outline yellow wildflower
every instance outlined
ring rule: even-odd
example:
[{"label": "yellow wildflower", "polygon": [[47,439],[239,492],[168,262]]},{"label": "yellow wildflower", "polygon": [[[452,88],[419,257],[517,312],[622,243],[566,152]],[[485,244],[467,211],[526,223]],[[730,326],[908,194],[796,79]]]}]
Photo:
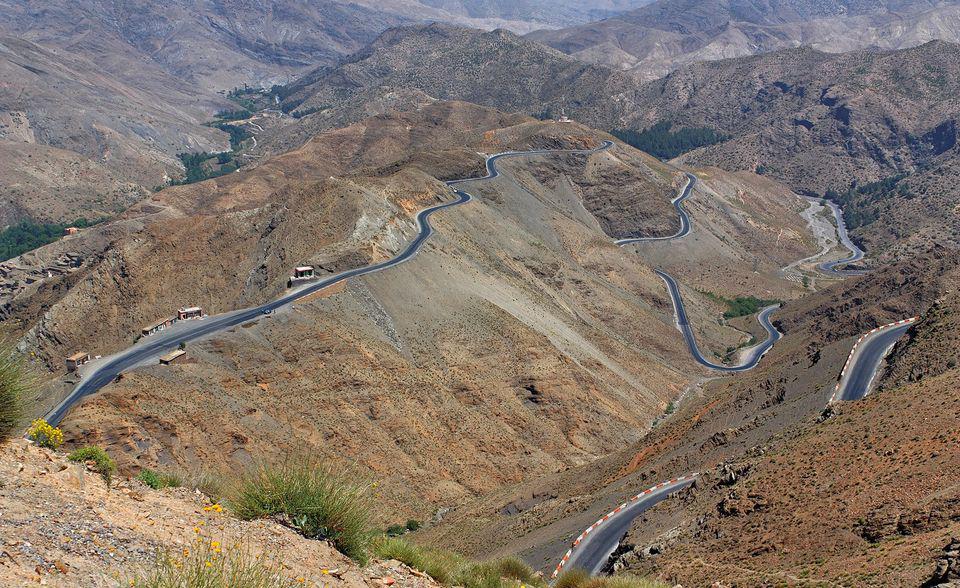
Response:
[{"label": "yellow wildflower", "polygon": [[212,562],[208,560],[208,561],[205,562],[205,566],[208,567],[212,567]]},{"label": "yellow wildflower", "polygon": [[194,527],[194,532],[198,534],[202,531],[201,530],[199,527]]},{"label": "yellow wildflower", "polygon": [[64,442],[64,437],[61,430],[50,425],[43,419],[37,419],[32,422],[28,432],[28,438],[36,443],[39,447],[47,447],[52,449],[56,449]]}]

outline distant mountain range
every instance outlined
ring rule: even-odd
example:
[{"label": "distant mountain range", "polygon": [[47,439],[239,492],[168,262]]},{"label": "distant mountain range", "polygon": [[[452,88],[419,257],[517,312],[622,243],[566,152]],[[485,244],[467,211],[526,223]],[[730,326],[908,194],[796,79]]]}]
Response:
[{"label": "distant mountain range", "polygon": [[178,152],[215,151],[227,149],[227,135],[203,125],[218,111],[237,108],[223,96],[230,88],[286,83],[318,66],[332,66],[372,42],[388,27],[438,21],[488,29],[503,27],[520,32],[587,22],[646,4],[648,0],[604,0],[585,4],[571,0],[486,1],[482,0],[268,0],[260,3],[241,0],[172,0],[168,2],[116,2],[105,0],[0,0],[0,71],[6,74],[0,88],[0,173],[0,226],[23,218],[69,222],[78,214],[93,218],[115,214],[179,172]]},{"label": "distant mountain range", "polygon": [[529,38],[549,45],[585,61],[636,71],[646,79],[660,77],[683,65],[701,61],[737,57],[807,45],[828,52],[842,52],[865,48],[896,49],[916,46],[931,40],[960,41],[960,2],[949,0],[660,0],[649,5],[597,22],[560,30],[533,32]]}]

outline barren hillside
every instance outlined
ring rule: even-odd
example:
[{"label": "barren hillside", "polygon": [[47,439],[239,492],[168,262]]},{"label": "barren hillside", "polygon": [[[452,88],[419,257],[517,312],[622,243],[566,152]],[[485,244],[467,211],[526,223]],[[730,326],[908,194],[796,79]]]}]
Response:
[{"label": "barren hillside", "polygon": [[[534,564],[551,570],[574,536],[624,499],[656,483],[694,471],[706,472],[696,488],[655,508],[636,520],[620,565],[684,584],[702,585],[717,581],[751,586],[810,576],[811,580],[859,583],[863,578],[842,575],[855,569],[873,573],[877,585],[916,583],[933,569],[933,562],[956,525],[949,509],[957,481],[949,464],[955,445],[945,423],[956,418],[949,373],[932,378],[923,391],[887,384],[864,404],[840,406],[840,416],[821,424],[817,421],[855,338],[872,327],[915,314],[929,315],[916,340],[943,339],[946,324],[933,317],[945,315],[936,301],[957,286],[957,259],[942,252],[830,288],[789,305],[776,317],[786,336],[753,373],[704,385],[682,400],[679,410],[633,447],[603,460],[491,494],[449,514],[442,525],[427,532],[425,539],[483,553],[521,553]],[[910,510],[946,500],[937,510],[948,514],[921,535],[901,534],[893,551],[878,550],[853,532],[857,517],[878,508]],[[915,345],[906,338],[892,359],[893,371],[914,369],[897,358]],[[900,488],[898,459],[910,462],[910,489]],[[754,497],[754,476],[763,477],[764,490]],[[857,560],[863,549],[874,556]],[[899,439],[905,442],[901,451],[894,449]]]},{"label": "barren hillside", "polygon": [[659,78],[687,64],[759,54],[803,45],[834,54],[862,49],[899,49],[917,46],[932,40],[959,41],[960,6],[955,2],[884,0],[862,2],[807,0],[784,2],[776,1],[758,2],[746,0],[661,0],[647,6],[606,19],[565,29],[533,32],[528,38],[547,44],[584,61],[633,71],[647,80]]},{"label": "barren hillside", "polygon": [[[670,201],[684,178],[679,172],[622,144],[590,156],[546,156],[504,163],[505,177],[473,188],[479,200],[437,217],[438,233],[414,262],[356,281],[283,312],[188,347],[189,364],[135,371],[79,406],[66,420],[68,436],[108,446],[130,472],[146,465],[187,465],[200,458],[215,468],[231,468],[260,456],[275,458],[308,445],[319,454],[356,461],[386,479],[396,508],[421,516],[506,484],[593,460],[637,439],[697,372],[673,324],[673,311],[662,284],[642,255],[614,246],[614,235],[671,232],[677,221]],[[165,190],[118,221],[35,252],[35,272],[69,248],[86,251],[79,267],[23,288],[11,302],[26,344],[58,371],[63,357],[81,347],[103,354],[131,343],[140,327],[187,304],[199,304],[212,313],[267,300],[281,292],[292,267],[307,262],[330,272],[393,256],[412,233],[411,213],[449,194],[435,178],[479,175],[483,163],[476,151],[595,146],[606,136],[578,125],[538,121],[465,104],[441,102],[410,112],[377,117],[318,136],[299,149],[232,176]],[[696,212],[721,209],[701,230],[709,239],[688,249],[695,258],[727,239],[728,254],[761,260],[763,276],[785,296],[797,296],[800,286],[775,279],[781,259],[808,256],[814,248],[803,233],[802,200],[765,187],[748,196],[759,216],[743,225],[744,190],[728,192],[737,204],[719,204],[705,191]],[[749,334],[715,320],[721,309],[693,291],[690,314],[703,326],[703,346],[719,351],[749,341]],[[52,381],[38,406],[49,406],[69,386],[70,379]],[[746,281],[725,286],[730,296],[756,293]],[[736,180],[714,171],[720,191]],[[435,455],[437,445],[452,447],[447,459]],[[691,289],[699,286],[696,272],[690,272]]]}]

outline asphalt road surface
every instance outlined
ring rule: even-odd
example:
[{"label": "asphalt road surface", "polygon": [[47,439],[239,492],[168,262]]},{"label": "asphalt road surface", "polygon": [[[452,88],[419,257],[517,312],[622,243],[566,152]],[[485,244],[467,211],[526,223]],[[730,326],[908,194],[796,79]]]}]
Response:
[{"label": "asphalt road surface", "polygon": [[[664,271],[657,269],[656,272],[666,283],[674,308],[677,325],[683,336],[692,355],[697,362],[713,370],[728,373],[744,372],[753,369],[768,350],[781,338],[781,334],[773,327],[769,317],[779,306],[772,306],[765,309],[758,315],[758,320],[768,334],[767,340],[747,351],[741,364],[736,366],[730,366],[713,363],[706,359],[699,350],[693,331],[689,323],[678,285],[675,279]],[[697,181],[693,174],[686,173],[687,183],[677,196],[672,201],[680,220],[680,229],[673,235],[665,237],[647,237],[622,239],[614,242],[621,246],[659,241],[668,241],[681,238],[689,234],[692,229],[691,219],[683,204],[691,195]]]},{"label": "asphalt road surface", "polygon": [[835,203],[829,200],[821,199],[822,203],[830,208],[834,215],[836,221],[840,243],[850,251],[851,255],[845,258],[839,260],[821,263],[817,267],[820,271],[829,275],[843,277],[865,275],[867,272],[863,270],[845,270],[837,268],[862,260],[866,254],[850,239],[842,212],[839,206]]},{"label": "asphalt road surface", "polygon": [[[454,189],[457,199],[424,209],[415,216],[419,234],[397,256],[386,261],[332,275],[295,290],[275,300],[256,307],[216,315],[178,325],[172,332],[163,331],[145,338],[130,348],[98,361],[82,369],[82,378],[68,396],[46,415],[46,421],[55,426],[59,424],[70,409],[81,399],[97,391],[114,380],[124,371],[146,362],[174,349],[181,343],[187,343],[259,318],[293,302],[342,281],[382,271],[399,265],[415,257],[434,231],[429,219],[438,211],[468,203],[473,197],[466,192]],[[502,158],[566,153],[577,153],[588,154],[608,149],[614,144],[606,140],[599,148],[586,150],[539,150],[523,152],[506,152],[488,157],[486,161],[487,176],[450,181],[448,185],[452,187],[468,182],[494,179],[500,175],[496,163]]]},{"label": "asphalt road surface", "polygon": [[770,320],[771,314],[778,309],[778,305],[768,307],[759,313],[758,320],[768,334],[768,338],[763,342],[747,351],[742,364],[735,366],[730,366],[712,363],[703,356],[699,350],[693,331],[686,314],[678,284],[672,276],[660,270],[654,270],[663,279],[667,286],[674,306],[677,325],[683,336],[690,352],[697,362],[713,370],[728,373],[735,373],[749,371],[755,367],[763,356],[782,336],[774,327]]},{"label": "asphalt road surface", "polygon": [[599,573],[617,547],[620,541],[630,528],[632,521],[645,511],[667,498],[673,493],[692,484],[696,479],[692,478],[669,483],[623,506],[621,510],[589,532],[571,552],[569,560],[562,567],[568,569],[578,568],[586,571],[592,575]]},{"label": "asphalt road surface", "polygon": [[896,343],[909,329],[913,325],[912,321],[904,324],[882,329],[866,337],[859,345],[840,383],[840,387],[834,397],[834,401],[853,401],[863,399],[868,393],[882,361]]}]

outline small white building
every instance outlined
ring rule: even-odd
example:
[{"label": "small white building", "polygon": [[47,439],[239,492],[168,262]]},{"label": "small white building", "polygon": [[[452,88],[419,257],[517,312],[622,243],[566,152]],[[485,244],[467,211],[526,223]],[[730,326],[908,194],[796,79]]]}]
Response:
[{"label": "small white building", "polygon": [[288,281],[287,286],[292,287],[295,283],[313,280],[316,278],[315,270],[313,266],[303,265],[305,266],[299,266],[295,268],[293,274]]},{"label": "small white building", "polygon": [[186,308],[182,308],[178,310],[177,320],[187,320],[199,318],[203,318],[203,312],[201,307],[188,307]]},{"label": "small white building", "polygon": [[310,279],[315,277],[315,271],[313,266],[300,266],[295,268],[294,272],[293,279]]},{"label": "small white building", "polygon": [[156,322],[146,326],[141,329],[141,336],[147,336],[162,331],[173,324],[175,320],[173,317],[167,317],[162,319],[161,319]]}]

